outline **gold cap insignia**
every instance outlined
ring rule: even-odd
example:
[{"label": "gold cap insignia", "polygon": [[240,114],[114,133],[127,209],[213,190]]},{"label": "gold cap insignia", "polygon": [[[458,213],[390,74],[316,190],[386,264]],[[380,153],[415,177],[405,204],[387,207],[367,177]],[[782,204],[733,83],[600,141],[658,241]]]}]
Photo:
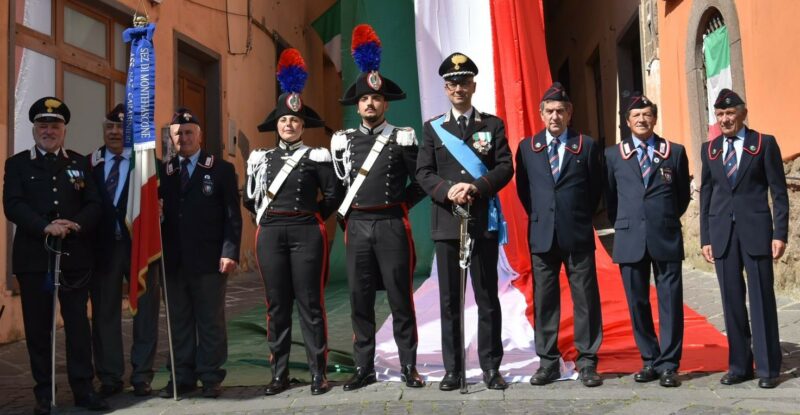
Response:
[{"label": "gold cap insignia", "polygon": [[54,99],[49,99],[45,100],[44,105],[47,109],[47,113],[52,113],[54,109],[55,109],[59,108],[62,104],[62,102],[58,100]]},{"label": "gold cap insignia", "polygon": [[460,65],[466,63],[468,58],[464,55],[460,54],[455,54],[451,59],[451,63],[455,64],[454,65],[454,70],[458,70],[460,69]]}]

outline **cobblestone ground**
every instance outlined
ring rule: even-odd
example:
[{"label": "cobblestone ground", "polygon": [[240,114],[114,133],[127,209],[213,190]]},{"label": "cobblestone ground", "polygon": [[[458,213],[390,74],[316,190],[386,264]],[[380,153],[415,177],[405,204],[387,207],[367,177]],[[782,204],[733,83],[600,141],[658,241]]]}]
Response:
[{"label": "cobblestone ground", "polygon": [[[108,399],[116,413],[123,414],[322,414],[528,414],[573,413],[596,414],[739,414],[800,413],[800,302],[781,297],[778,304],[781,336],[784,355],[782,382],[778,388],[771,390],[759,389],[754,381],[731,387],[719,385],[720,374],[682,374],[683,387],[667,390],[656,384],[636,384],[630,375],[606,375],[603,387],[589,389],[576,382],[568,381],[535,388],[526,383],[514,384],[506,391],[489,391],[480,384],[471,385],[469,394],[439,392],[437,382],[418,390],[411,390],[397,383],[378,383],[354,392],[344,392],[338,382],[330,392],[321,396],[310,396],[308,385],[298,384],[285,393],[270,398],[263,395],[264,386],[234,386],[237,375],[230,373],[222,396],[215,400],[204,399],[196,393],[185,396],[178,402],[155,397],[137,398],[128,392]],[[33,406],[32,385],[24,341],[0,346],[0,414],[28,414]],[[715,276],[686,268],[684,274],[685,301],[722,331],[722,311]],[[228,320],[263,301],[261,281],[255,274],[243,274],[230,278],[226,311]],[[332,286],[328,303],[330,333],[349,333],[349,307],[344,285]],[[58,413],[81,414],[72,404],[66,380],[63,350],[63,333],[61,331],[57,370],[59,374]],[[389,313],[385,296],[378,299],[377,316],[380,322]],[[166,335],[163,326],[158,361],[161,365],[167,358]],[[154,389],[162,388],[167,380],[163,369],[153,382]],[[130,317],[124,321],[126,351],[130,341]],[[345,340],[335,344],[333,335],[331,348],[349,349]]]}]

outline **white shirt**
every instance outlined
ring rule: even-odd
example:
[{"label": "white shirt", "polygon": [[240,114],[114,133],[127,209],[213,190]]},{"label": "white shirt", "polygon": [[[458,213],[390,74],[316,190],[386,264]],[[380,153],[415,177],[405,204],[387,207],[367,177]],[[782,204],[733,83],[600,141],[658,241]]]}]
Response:
[{"label": "white shirt", "polygon": [[[567,130],[565,129],[557,138],[559,139],[559,144],[557,148],[557,151],[559,159],[559,165],[561,167],[565,152],[565,148],[567,137]],[[551,143],[556,137],[553,137],[549,131],[550,130],[546,130],[546,144],[548,148],[549,153],[549,147]]]},{"label": "white shirt", "polygon": [[[743,147],[743,143],[745,136],[745,129],[743,126],[736,134],[737,139],[733,141],[734,150],[735,150],[737,169],[738,169],[742,157]],[[728,148],[728,144],[727,137],[723,136],[723,163],[727,156]]]},{"label": "white shirt", "polygon": [[466,122],[465,127],[468,127],[471,119],[472,114],[474,111],[474,107],[470,107],[470,109],[463,113],[462,113],[455,108],[453,106],[452,111],[453,117],[455,118],[456,122],[458,122],[458,118],[463,115],[465,118],[466,116]]}]

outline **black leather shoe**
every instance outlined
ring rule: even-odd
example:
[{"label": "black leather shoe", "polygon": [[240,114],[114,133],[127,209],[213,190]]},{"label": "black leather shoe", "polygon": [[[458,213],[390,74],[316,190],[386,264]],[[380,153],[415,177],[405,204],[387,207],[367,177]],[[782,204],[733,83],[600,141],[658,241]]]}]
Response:
[{"label": "black leather shoe", "polygon": [[560,378],[560,371],[557,365],[553,367],[540,367],[535,374],[531,377],[530,382],[531,385],[541,386],[546,385],[555,381]]},{"label": "black leather shoe", "polygon": [[720,383],[724,385],[729,385],[727,386],[739,384],[753,379],[754,378],[752,374],[743,375],[743,376],[733,374],[728,372],[720,378]]},{"label": "black leather shoe", "polygon": [[75,406],[82,407],[89,410],[94,411],[101,411],[108,410],[110,407],[108,403],[96,393],[91,392],[87,394],[76,398],[75,399]]},{"label": "black leather shoe", "polygon": [[422,379],[414,365],[404,365],[401,369],[401,380],[405,383],[407,387],[416,388],[420,388],[425,385],[425,381]]},{"label": "black leather shoe", "polygon": [[317,374],[319,375],[313,375],[310,389],[312,395],[320,395],[325,393],[329,391],[330,387],[325,375]]},{"label": "black leather shoe", "polygon": [[638,373],[634,374],[634,378],[635,382],[642,383],[650,382],[659,379],[659,375],[653,367],[646,364]]},{"label": "black leather shoe", "polygon": [[597,372],[595,367],[585,367],[580,370],[579,378],[583,385],[587,387],[596,387],[602,385],[603,381]]},{"label": "black leather shoe", "polygon": [[367,368],[358,367],[355,374],[344,384],[343,389],[345,391],[352,391],[364,387],[368,385],[376,382],[376,376],[374,370],[371,368],[367,369]]},{"label": "black leather shoe", "polygon": [[495,390],[504,390],[509,386],[501,375],[498,370],[494,369],[489,370],[484,372],[483,375],[483,380],[486,385],[488,389]]},{"label": "black leather shoe", "polygon": [[[197,388],[196,384],[177,384],[177,391],[179,396],[192,392]],[[164,398],[173,398],[173,383],[170,381],[163,389],[159,391],[159,397]]]},{"label": "black leather shoe", "polygon": [[439,389],[443,391],[450,391],[455,390],[460,388],[460,376],[453,372],[446,372],[446,373],[439,386]]},{"label": "black leather shoe", "polygon": [[219,383],[204,383],[202,390],[202,396],[205,398],[211,398],[215,399],[221,395],[222,391],[221,384]]},{"label": "black leather shoe", "polygon": [[681,381],[679,380],[677,372],[673,369],[666,369],[661,373],[659,382],[660,386],[665,387],[678,387],[681,385]]},{"label": "black leather shoe", "polygon": [[33,411],[34,415],[49,415],[51,412],[51,400],[48,398],[44,398],[42,399],[38,399],[34,407]]},{"label": "black leather shoe", "polygon": [[760,378],[758,382],[758,386],[761,388],[770,389],[777,387],[778,383],[778,378],[776,377],[767,377],[763,378]]},{"label": "black leather shoe", "polygon": [[269,396],[278,394],[284,391],[289,388],[289,381],[288,376],[284,376],[280,377],[274,377],[271,381],[266,387],[265,391],[265,395]]},{"label": "black leather shoe", "polygon": [[133,388],[133,394],[138,397],[150,396],[152,394],[152,390],[151,386],[149,382],[138,382],[132,384]]},{"label": "black leather shoe", "polygon": [[102,384],[99,391],[99,395],[104,398],[109,397],[122,392],[123,388],[123,383],[116,383],[114,384]]}]

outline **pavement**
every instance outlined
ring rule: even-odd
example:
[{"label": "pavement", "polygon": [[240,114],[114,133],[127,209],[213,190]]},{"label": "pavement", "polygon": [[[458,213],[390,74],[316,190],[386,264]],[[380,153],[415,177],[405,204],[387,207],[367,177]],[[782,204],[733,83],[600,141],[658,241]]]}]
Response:
[{"label": "pavement", "polygon": [[[671,389],[660,388],[657,383],[635,384],[631,374],[604,375],[604,386],[589,389],[574,381],[564,381],[536,388],[526,383],[513,384],[505,391],[488,390],[481,384],[471,384],[469,393],[441,392],[435,382],[421,389],[409,389],[399,383],[381,382],[353,392],[343,392],[340,382],[334,382],[332,390],[324,395],[311,397],[308,384],[298,383],[280,395],[268,397],[262,394],[270,376],[268,369],[256,368],[255,376],[241,376],[231,367],[219,399],[203,399],[198,392],[185,396],[179,401],[157,397],[137,398],[128,390],[108,399],[116,414],[385,414],[525,414],[574,413],[597,414],[741,414],[800,413],[800,301],[778,296],[778,310],[782,348],[784,353],[781,384],[773,390],[759,389],[755,380],[734,386],[724,386],[719,383],[720,373],[700,373],[682,374],[683,387]],[[24,340],[0,346],[0,414],[30,414],[33,405],[32,382]],[[684,299],[688,305],[707,317],[712,324],[724,332],[719,292],[715,275],[686,268],[684,272]],[[263,303],[263,288],[259,277],[253,273],[243,273],[231,277],[228,285],[226,315],[228,320]],[[346,348],[349,341],[349,306],[344,283],[330,285],[327,295],[331,348]],[[53,413],[85,413],[73,406],[66,378],[62,329],[57,336],[61,343],[57,356],[58,408]],[[163,387],[168,377],[163,366],[168,357],[162,306],[161,333],[157,363],[161,369],[153,383],[154,390]],[[379,323],[389,313],[388,304],[384,294],[377,299],[376,312]],[[131,321],[129,313],[124,313],[123,329],[126,352],[130,344]],[[263,359],[267,351],[253,357]],[[299,336],[299,326],[293,332]],[[248,383],[255,386],[236,386]]]}]

